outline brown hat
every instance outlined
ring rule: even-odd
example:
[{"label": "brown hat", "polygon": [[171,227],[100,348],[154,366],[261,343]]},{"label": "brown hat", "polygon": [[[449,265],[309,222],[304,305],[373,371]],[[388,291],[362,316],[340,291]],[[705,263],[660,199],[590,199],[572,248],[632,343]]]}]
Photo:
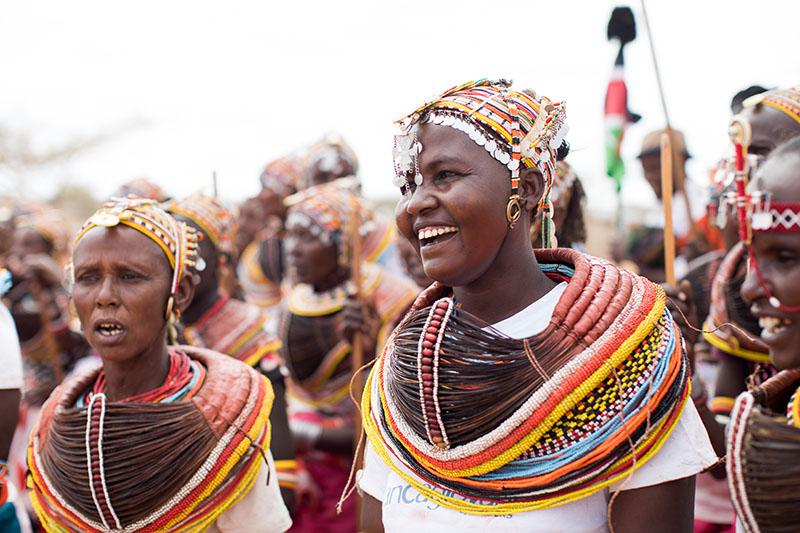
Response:
[{"label": "brown hat", "polygon": [[[662,135],[668,129],[661,129],[650,132],[643,139],[641,150],[638,159],[650,155],[659,155],[661,150],[660,141]],[[671,137],[673,149],[673,153],[677,155],[679,154],[683,156],[683,161],[690,158],[691,156],[687,149],[684,134],[679,130],[671,129]]]}]

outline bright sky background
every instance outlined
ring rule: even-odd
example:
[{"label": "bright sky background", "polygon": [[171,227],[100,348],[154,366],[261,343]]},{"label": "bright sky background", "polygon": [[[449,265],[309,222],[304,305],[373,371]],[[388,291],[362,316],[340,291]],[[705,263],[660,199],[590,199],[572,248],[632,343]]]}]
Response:
[{"label": "bright sky background", "polygon": [[[617,47],[606,42],[605,32],[610,10],[619,2],[579,0],[498,2],[414,0],[397,1],[261,2],[17,0],[4,2],[0,26],[0,69],[3,75],[0,126],[29,136],[41,150],[83,137],[122,130],[110,140],[70,160],[23,177],[27,195],[49,194],[63,182],[87,184],[101,197],[132,177],[149,176],[177,196],[209,188],[212,169],[219,174],[222,196],[235,201],[255,192],[260,169],[268,160],[313,141],[330,129],[340,132],[358,153],[366,194],[375,198],[393,197],[391,152],[392,120],[455,83],[479,77],[507,77],[546,96],[567,100],[572,162],[589,190],[590,209],[610,215],[614,205],[613,187],[603,171],[603,97]],[[673,126],[686,131],[690,151],[695,155],[689,174],[702,183],[707,169],[725,150],[729,100],[736,91],[753,83],[774,86],[800,85],[800,29],[800,2],[793,0],[726,1],[650,0],[648,5]],[[645,204],[653,200],[634,160],[643,134],[664,124],[639,3],[635,4],[639,37],[625,50],[631,108],[645,117],[628,132],[624,153],[630,168],[624,195],[629,203]],[[9,179],[4,179],[0,192],[9,192]]]}]

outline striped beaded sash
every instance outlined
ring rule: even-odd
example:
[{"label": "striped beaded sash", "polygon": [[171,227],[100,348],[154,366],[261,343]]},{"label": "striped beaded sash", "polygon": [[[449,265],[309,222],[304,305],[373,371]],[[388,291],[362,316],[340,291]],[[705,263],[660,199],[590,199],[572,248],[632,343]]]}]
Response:
[{"label": "striped beaded sash", "polygon": [[603,261],[569,250],[536,250],[541,267],[550,278],[569,282],[545,331],[528,339],[510,339],[454,306],[449,290],[436,284],[421,294],[393,336],[371,372],[362,402],[364,427],[376,452],[402,477],[426,497],[448,508],[475,514],[504,514],[540,509],[583,498],[629,475],[656,452],[675,426],[689,393],[688,366],[676,325],[665,307],[665,296],[661,287]]}]

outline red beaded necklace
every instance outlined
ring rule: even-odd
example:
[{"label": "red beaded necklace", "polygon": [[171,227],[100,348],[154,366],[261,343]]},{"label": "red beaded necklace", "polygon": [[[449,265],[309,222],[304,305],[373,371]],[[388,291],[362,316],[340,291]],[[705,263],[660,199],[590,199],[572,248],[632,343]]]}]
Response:
[{"label": "red beaded necklace", "polygon": [[[121,400],[119,402],[134,402],[138,403],[157,402],[174,395],[188,386],[194,377],[193,366],[189,357],[181,351],[170,350],[170,365],[168,373],[162,385],[152,390]],[[101,371],[92,389],[93,395],[105,392],[106,382],[105,373]],[[192,389],[186,396],[191,397],[203,382],[202,374]],[[202,365],[197,367],[202,369]]]}]

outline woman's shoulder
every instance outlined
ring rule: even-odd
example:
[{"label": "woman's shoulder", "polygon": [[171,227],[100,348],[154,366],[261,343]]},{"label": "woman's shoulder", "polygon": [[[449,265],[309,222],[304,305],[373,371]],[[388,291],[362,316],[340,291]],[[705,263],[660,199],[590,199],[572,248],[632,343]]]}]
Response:
[{"label": "woman's shoulder", "polygon": [[68,377],[59,385],[55,388],[43,405],[39,420],[32,433],[38,436],[40,444],[46,439],[47,432],[54,417],[58,411],[74,407],[80,396],[86,392],[95,381],[101,370],[101,366],[91,366]]},{"label": "woman's shoulder", "polygon": [[182,346],[178,347],[192,359],[200,362],[206,370],[203,386],[191,400],[203,415],[216,435],[221,435],[244,413],[255,410],[270,409],[274,395],[272,388],[267,379],[246,364],[224,354],[207,349],[190,346]]}]

